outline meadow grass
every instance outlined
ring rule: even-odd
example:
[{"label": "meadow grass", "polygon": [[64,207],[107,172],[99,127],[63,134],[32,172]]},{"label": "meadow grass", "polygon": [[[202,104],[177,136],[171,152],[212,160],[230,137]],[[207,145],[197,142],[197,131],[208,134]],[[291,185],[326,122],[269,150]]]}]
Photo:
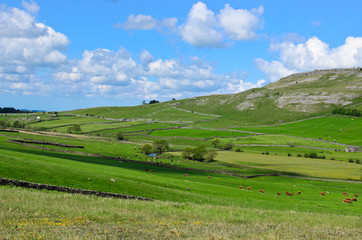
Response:
[{"label": "meadow grass", "polygon": [[337,161],[322,159],[317,159],[300,157],[273,155],[264,155],[249,153],[241,153],[229,151],[220,151],[215,159],[224,162],[237,164],[247,164],[248,166],[257,167],[278,171],[291,172],[309,176],[315,176],[327,178],[353,179],[357,180],[361,180],[361,165],[342,161]]},{"label": "meadow grass", "polygon": [[345,215],[326,213],[316,213],[274,209],[267,210],[242,206],[236,204],[228,206],[202,205],[195,203],[177,203],[160,201],[146,202],[131,200],[108,199],[90,196],[75,195],[46,191],[33,190],[0,186],[1,200],[0,231],[3,239],[128,239],[358,239],[362,233],[361,216]]},{"label": "meadow grass", "polygon": [[184,111],[173,108],[168,108],[161,111],[150,114],[144,117],[145,118],[152,119],[156,121],[168,121],[187,122],[202,121],[207,120],[214,119],[217,117],[215,116],[202,115],[197,113]]},{"label": "meadow grass", "polygon": [[342,143],[361,146],[362,144],[361,131],[362,133],[362,118],[343,116],[329,116],[326,117],[308,120],[299,122],[276,126],[256,127],[245,127],[233,128],[233,129],[245,131],[250,131],[262,133],[281,134],[285,134],[295,136],[327,140],[332,142],[335,140],[340,143]]},{"label": "meadow grass", "polygon": [[[276,176],[247,179],[222,174],[206,173],[166,168],[136,163],[120,163],[116,160],[106,159],[72,154],[45,152],[35,149],[22,149],[9,145],[5,146],[1,143],[0,150],[0,177],[23,180],[32,182],[117,193],[150,198],[165,201],[221,205],[240,205],[263,209],[274,209],[319,212],[354,214],[361,214],[362,208],[359,204],[347,205],[342,202],[343,197],[342,192],[355,193],[360,194],[360,183],[328,182],[322,183],[310,180],[280,177]],[[299,190],[305,193],[297,198],[291,198],[285,195],[277,196],[276,192],[295,191]],[[324,198],[319,195],[320,190],[330,192],[328,198]],[[255,190],[249,191],[239,189],[240,185],[245,186],[250,186]],[[263,189],[265,194],[259,193],[258,189]],[[154,172],[144,171],[144,169],[154,170]],[[221,166],[210,166],[216,169]],[[190,177],[184,177],[185,172]],[[114,183],[109,179],[115,179]],[[195,167],[202,166],[194,164]]]},{"label": "meadow grass", "polygon": [[215,130],[194,129],[190,129],[182,128],[180,129],[173,129],[165,131],[154,131],[149,135],[154,136],[169,137],[176,136],[183,137],[196,138],[200,138],[221,137],[238,137],[250,135],[249,133],[231,131]]}]

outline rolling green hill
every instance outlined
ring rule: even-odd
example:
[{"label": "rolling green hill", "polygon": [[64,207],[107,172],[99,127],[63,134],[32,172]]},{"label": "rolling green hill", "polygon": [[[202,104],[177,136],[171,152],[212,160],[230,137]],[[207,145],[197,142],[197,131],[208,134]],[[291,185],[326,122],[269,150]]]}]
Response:
[{"label": "rolling green hill", "polygon": [[[241,93],[224,95],[212,95],[148,105],[143,105],[131,107],[107,107],[84,109],[65,112],[65,114],[94,115],[109,118],[135,118],[150,119],[158,121],[195,121],[200,126],[222,127],[231,126],[275,124],[324,115],[329,113],[338,106],[350,107],[353,106],[360,110],[362,101],[362,68],[356,68],[354,69],[344,69],[318,70],[311,72],[295,74],[281,79],[278,81],[256,89],[251,89]],[[202,115],[199,113],[219,115],[223,117],[212,121],[204,121],[214,117],[207,115]],[[180,110],[187,110],[190,112],[185,112]]]}]

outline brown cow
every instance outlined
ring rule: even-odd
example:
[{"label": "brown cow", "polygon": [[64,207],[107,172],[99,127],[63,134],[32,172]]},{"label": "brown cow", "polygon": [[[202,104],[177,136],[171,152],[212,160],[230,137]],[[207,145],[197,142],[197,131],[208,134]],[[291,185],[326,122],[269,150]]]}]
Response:
[{"label": "brown cow", "polygon": [[276,194],[281,195],[281,193],[279,192]]},{"label": "brown cow", "polygon": [[343,202],[348,203],[352,203],[352,202],[349,198],[345,198],[343,201]]},{"label": "brown cow", "polygon": [[299,194],[297,195],[301,194],[301,191],[299,191],[295,194]]},{"label": "brown cow", "polygon": [[357,198],[352,198],[351,202],[352,201],[353,201],[357,202]]},{"label": "brown cow", "polygon": [[353,195],[357,198],[358,198],[358,195],[356,194]]},{"label": "brown cow", "polygon": [[343,196],[344,194],[347,198],[348,196],[349,195],[345,192],[343,192]]},{"label": "brown cow", "polygon": [[325,193],[324,192],[320,192],[321,197],[322,196],[325,196]]},{"label": "brown cow", "polygon": [[244,187],[240,185],[239,187],[240,189],[244,189]]},{"label": "brown cow", "polygon": [[211,179],[211,176],[208,176],[209,179]]},{"label": "brown cow", "polygon": [[264,193],[264,190],[259,190],[259,192]]},{"label": "brown cow", "polygon": [[252,188],[248,186],[247,188],[248,190],[252,190]]},{"label": "brown cow", "polygon": [[154,170],[149,170],[152,172],[154,172]]},{"label": "brown cow", "polygon": [[185,177],[189,177],[189,175],[188,174],[184,174]]}]

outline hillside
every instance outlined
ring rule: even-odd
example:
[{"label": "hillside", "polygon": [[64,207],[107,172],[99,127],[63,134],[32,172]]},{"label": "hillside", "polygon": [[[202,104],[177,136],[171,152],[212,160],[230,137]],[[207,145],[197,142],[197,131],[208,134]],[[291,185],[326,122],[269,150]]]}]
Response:
[{"label": "hillside", "polygon": [[[342,106],[346,107],[355,106],[359,109],[362,101],[362,68],[355,68],[353,69],[342,69],[316,70],[311,72],[294,74],[257,89],[252,89],[235,94],[202,96],[188,99],[167,102],[149,105],[144,105],[132,107],[106,107],[76,110],[67,112],[64,112],[68,114],[79,114],[84,115],[89,114],[111,118],[137,118],[164,121],[159,116],[165,110],[173,107],[177,110],[187,110],[191,113],[203,113],[223,116],[219,119],[211,122],[202,123],[197,125],[206,125],[212,127],[223,126],[221,127],[248,125],[252,126],[270,124],[275,124],[324,115],[329,113],[338,106]],[[167,117],[166,121],[180,121],[180,114],[174,113],[164,113]],[[197,120],[208,120],[206,118]]]}]

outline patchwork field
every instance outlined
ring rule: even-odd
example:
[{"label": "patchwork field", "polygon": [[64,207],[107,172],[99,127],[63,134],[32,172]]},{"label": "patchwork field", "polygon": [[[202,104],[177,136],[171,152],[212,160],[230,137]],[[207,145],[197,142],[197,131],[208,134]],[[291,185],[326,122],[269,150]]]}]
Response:
[{"label": "patchwork field", "polygon": [[[0,186],[0,238],[9,239],[240,239],[359,239],[362,234],[362,201],[359,197],[362,193],[362,122],[361,117],[331,114],[337,100],[344,103],[344,107],[361,109],[360,94],[353,89],[343,88],[346,81],[357,86],[360,80],[359,74],[344,76],[316,71],[312,73],[313,82],[304,75],[293,75],[265,87],[231,95],[217,95],[129,107],[106,107],[76,110],[58,113],[0,114],[0,178],[4,178],[42,184],[149,198],[154,201],[122,200],[19,188],[12,186]],[[323,85],[326,80],[331,81],[328,86]],[[300,102],[290,103],[295,98]]]}]

